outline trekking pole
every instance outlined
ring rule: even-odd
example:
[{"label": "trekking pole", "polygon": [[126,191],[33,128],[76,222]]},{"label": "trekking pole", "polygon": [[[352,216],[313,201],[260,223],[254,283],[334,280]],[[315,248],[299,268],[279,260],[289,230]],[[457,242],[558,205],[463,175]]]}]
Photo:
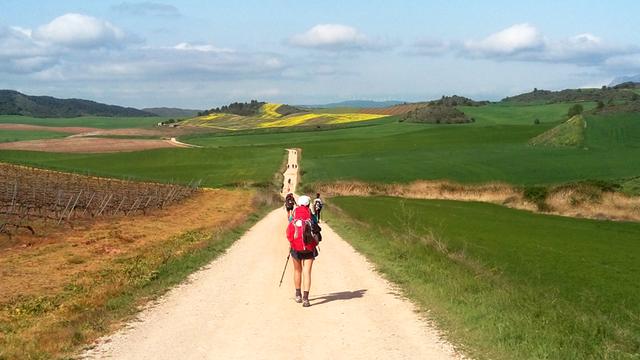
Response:
[{"label": "trekking pole", "polygon": [[284,269],[282,275],[279,285],[280,288],[286,271],[286,268],[288,264],[290,256],[290,252],[287,257]]}]

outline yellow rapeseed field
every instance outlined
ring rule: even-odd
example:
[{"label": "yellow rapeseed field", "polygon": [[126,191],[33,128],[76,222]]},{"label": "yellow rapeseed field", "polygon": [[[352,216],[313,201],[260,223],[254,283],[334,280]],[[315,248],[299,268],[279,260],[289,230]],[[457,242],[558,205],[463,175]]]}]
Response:
[{"label": "yellow rapeseed field", "polygon": [[323,123],[332,124],[338,124],[363,121],[372,120],[388,116],[386,115],[356,113],[308,113],[304,114],[300,114],[288,116],[276,121],[267,122],[260,124],[260,127],[284,127],[301,125],[316,119],[320,119],[324,120]]},{"label": "yellow rapeseed field", "polygon": [[282,104],[267,103],[263,105],[261,109],[261,113],[260,117],[262,118],[269,119],[275,119],[280,118],[283,116],[277,112],[277,110],[281,105]]}]

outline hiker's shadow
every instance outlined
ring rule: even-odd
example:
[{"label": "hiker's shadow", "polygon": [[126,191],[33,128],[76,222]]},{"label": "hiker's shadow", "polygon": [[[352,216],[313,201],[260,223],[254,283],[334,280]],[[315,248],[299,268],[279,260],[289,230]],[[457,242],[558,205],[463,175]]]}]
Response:
[{"label": "hiker's shadow", "polygon": [[[362,290],[337,292],[324,295],[318,296],[310,300],[314,302],[313,305],[315,306],[323,304],[334,301],[355,299],[356,298],[362,298],[367,290],[365,289],[360,289]],[[315,301],[320,300],[319,303]]]}]

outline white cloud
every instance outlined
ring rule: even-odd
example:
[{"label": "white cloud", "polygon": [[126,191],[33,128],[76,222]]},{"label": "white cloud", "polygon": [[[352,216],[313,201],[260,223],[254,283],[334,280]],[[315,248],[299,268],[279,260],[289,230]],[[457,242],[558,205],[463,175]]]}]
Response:
[{"label": "white cloud", "polygon": [[55,63],[56,60],[51,51],[45,44],[40,44],[32,40],[30,36],[30,30],[16,27],[0,27],[0,72],[29,73],[41,70]]},{"label": "white cloud", "polygon": [[219,48],[214,46],[210,44],[192,44],[187,42],[183,42],[174,46],[173,49],[177,50],[188,51],[211,52],[233,52],[233,49],[223,48]]},{"label": "white cloud", "polygon": [[39,27],[33,33],[32,38],[35,40],[61,46],[88,48],[115,45],[124,41],[126,37],[125,32],[107,21],[81,14],[69,13],[56,18],[49,23]]},{"label": "white cloud", "polygon": [[390,46],[379,40],[372,40],[355,28],[349,26],[338,24],[318,24],[303,33],[292,36],[289,40],[290,44],[297,47],[310,48],[332,51],[359,50],[381,50]]},{"label": "white cloud", "polygon": [[144,2],[123,2],[117,5],[112,6],[112,10],[122,13],[139,16],[148,16],[171,17],[180,17],[181,14],[177,7],[168,4],[146,1]]},{"label": "white cloud", "polygon": [[608,43],[603,39],[591,33],[583,33],[563,39],[555,40],[544,36],[537,28],[527,23],[514,25],[478,40],[473,39],[461,42],[452,42],[429,39],[416,42],[408,53],[429,56],[435,56],[453,53],[462,57],[478,59],[490,59],[498,61],[513,61],[551,63],[559,63],[586,66],[612,67],[617,63],[632,66],[637,60],[640,55],[640,46],[622,46]]},{"label": "white cloud", "polygon": [[544,46],[544,41],[538,30],[534,27],[526,23],[522,24],[517,24],[493,34],[481,40],[472,40],[466,41],[464,45],[465,49],[473,54],[483,56],[490,56],[515,54],[524,51],[540,49]]}]

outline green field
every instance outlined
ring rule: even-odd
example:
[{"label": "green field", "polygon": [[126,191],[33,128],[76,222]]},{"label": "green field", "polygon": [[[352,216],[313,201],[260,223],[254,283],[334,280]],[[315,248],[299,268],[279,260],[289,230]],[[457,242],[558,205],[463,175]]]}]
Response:
[{"label": "green field", "polygon": [[[588,151],[581,147],[537,147],[529,145],[529,140],[566,120],[566,112],[571,104],[558,104],[533,106],[492,104],[487,106],[471,108],[476,119],[476,123],[461,125],[434,125],[399,123],[393,118],[378,121],[375,126],[341,129],[332,131],[215,136],[186,136],[182,141],[213,147],[262,145],[266,146],[287,147],[295,146],[303,149],[304,182],[309,183],[342,180],[358,180],[370,182],[408,182],[420,179],[445,179],[468,183],[502,181],[518,185],[553,184],[590,179],[616,180],[640,175],[640,149],[632,141],[640,135],[639,118],[635,115],[588,116],[586,134]],[[612,146],[600,146],[601,141],[618,141],[607,129],[624,126],[624,138],[631,140]],[[533,125],[534,118],[540,118],[541,124]]]},{"label": "green field", "polygon": [[[447,201],[405,200],[397,198],[367,198],[345,197],[332,199],[328,207],[329,220],[336,230],[377,265],[378,269],[403,288],[405,293],[424,307],[456,343],[462,344],[475,358],[512,359],[636,359],[640,350],[640,282],[640,224],[587,220],[535,214],[488,204]],[[332,206],[340,207],[344,212],[337,212]]]},{"label": "green field", "polygon": [[61,138],[69,136],[70,134],[58,132],[42,131],[16,130],[0,130],[0,142],[9,142],[31,140],[42,139],[46,139]]},{"label": "green field", "polygon": [[210,187],[233,186],[245,183],[262,184],[269,184],[282,162],[285,154],[283,148],[269,147],[228,147],[220,149],[188,149],[184,148],[152,150],[126,153],[83,154],[52,153],[17,151],[0,151],[1,161],[23,164],[69,172],[127,179],[187,183],[193,180],[203,180],[202,185]]},{"label": "green field", "polygon": [[[573,104],[563,103],[534,105],[530,104],[497,103],[484,106],[463,106],[457,107],[467,115],[474,118],[477,124],[486,125],[534,125],[534,121],[537,119],[542,123],[556,123],[560,120],[566,117],[568,109]],[[580,103],[584,106],[585,110],[589,110],[595,107],[595,103]]]},{"label": "green field", "polygon": [[[88,171],[103,175],[162,180],[208,177],[207,184],[216,185],[247,181],[266,181],[280,162],[280,157],[265,154],[280,154],[284,148],[299,147],[303,149],[303,183],[308,184],[341,180],[355,180],[386,183],[445,179],[465,183],[505,182],[517,185],[549,185],[591,179],[619,181],[640,176],[640,122],[636,114],[618,114],[603,116],[587,115],[584,145],[572,147],[530,146],[530,140],[566,120],[566,111],[572,104],[532,105],[491,104],[486,106],[464,109],[476,118],[476,123],[459,125],[435,125],[400,123],[392,117],[342,128],[327,130],[288,128],[283,132],[270,129],[233,133],[183,136],[180,140],[206,147],[206,149],[182,149],[120,154],[44,154],[1,151],[0,161],[16,162],[80,172]],[[539,118],[542,124],[534,125],[535,118]],[[273,161],[270,165],[256,161]],[[218,170],[211,169],[213,161]]]},{"label": "green field", "polygon": [[104,129],[131,128],[138,128],[151,127],[166,119],[162,117],[137,117],[131,118],[109,117],[86,117],[64,118],[37,118],[24,116],[6,115],[0,115],[0,123],[12,123],[33,125],[59,127],[92,127]]}]

